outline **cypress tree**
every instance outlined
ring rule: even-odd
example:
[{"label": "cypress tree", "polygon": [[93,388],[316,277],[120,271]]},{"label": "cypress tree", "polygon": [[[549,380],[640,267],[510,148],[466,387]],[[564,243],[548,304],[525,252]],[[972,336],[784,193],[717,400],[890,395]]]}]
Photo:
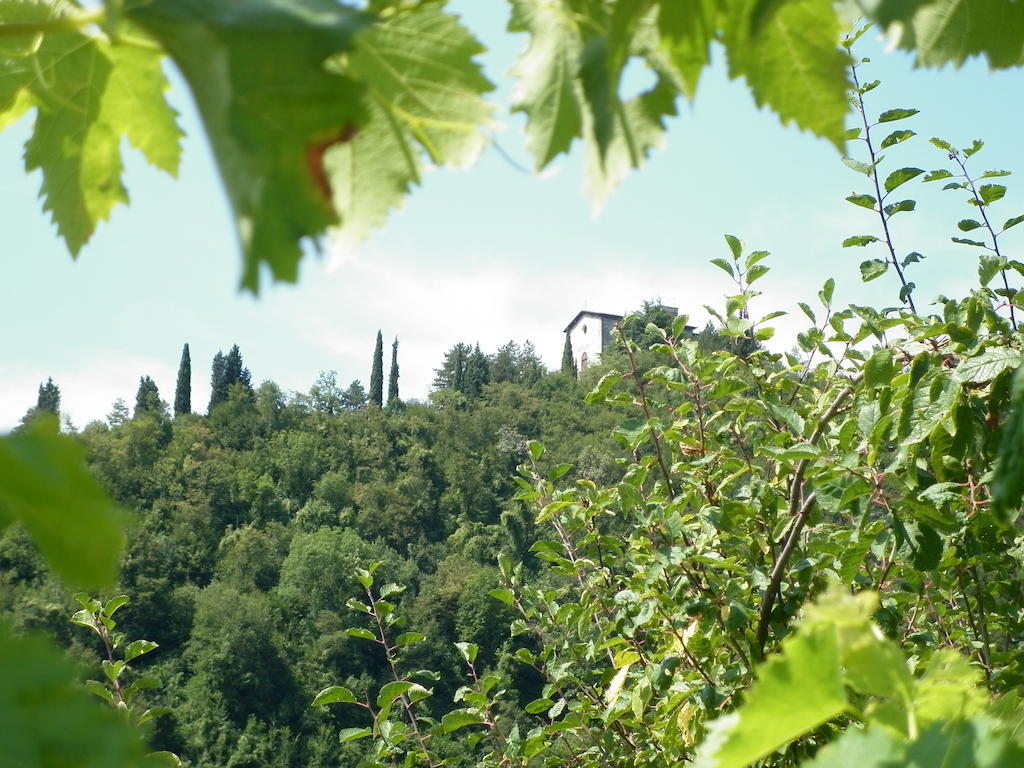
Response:
[{"label": "cypress tree", "polygon": [[378,330],[373,358],[369,387],[369,391],[368,396],[370,404],[380,406],[383,404],[383,349],[382,332]]},{"label": "cypress tree", "polygon": [[561,365],[561,372],[578,379],[578,372],[574,357],[570,336],[566,332]]},{"label": "cypress tree", "polygon": [[191,413],[191,370],[189,345],[185,342],[180,361],[176,385],[174,405],[174,416]]},{"label": "cypress tree", "polygon": [[140,378],[140,382],[136,397],[134,417],[138,417],[143,413],[149,411],[153,411],[157,412],[161,411],[163,405],[160,400],[159,395],[158,388],[154,381],[147,375]]},{"label": "cypress tree", "polygon": [[398,341],[396,336],[393,342],[392,347],[391,365],[389,375],[387,405],[397,404],[399,397],[399,388],[398,384],[399,376],[399,368],[397,360]]},{"label": "cypress tree", "polygon": [[217,405],[227,400],[228,381],[226,375],[226,359],[219,350],[214,357],[212,362],[211,379],[211,395],[208,410],[208,414],[212,412],[213,408]]}]

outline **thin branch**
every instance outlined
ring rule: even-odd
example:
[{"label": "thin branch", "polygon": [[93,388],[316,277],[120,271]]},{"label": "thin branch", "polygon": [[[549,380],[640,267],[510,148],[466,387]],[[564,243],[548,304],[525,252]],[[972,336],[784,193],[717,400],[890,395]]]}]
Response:
[{"label": "thin branch", "polygon": [[906,295],[905,301],[915,315],[917,311],[908,284],[896,254],[888,224],[889,217],[885,214],[883,199],[877,168],[877,156],[870,135],[871,126],[868,122],[864,103],[857,74],[856,66],[851,66],[851,71],[854,83],[859,112],[861,116],[865,134],[864,139],[869,151],[871,167],[871,176],[877,196],[878,212],[885,237],[884,239],[889,251],[890,261],[896,272]]}]

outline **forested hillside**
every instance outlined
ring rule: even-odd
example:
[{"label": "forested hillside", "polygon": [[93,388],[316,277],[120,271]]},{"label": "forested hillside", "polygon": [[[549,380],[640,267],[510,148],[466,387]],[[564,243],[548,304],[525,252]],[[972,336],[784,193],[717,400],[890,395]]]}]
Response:
[{"label": "forested hillside", "polygon": [[[134,411],[117,402],[108,418],[71,435],[58,432],[59,382],[46,380],[19,430],[0,439],[0,718],[5,734],[0,760],[20,768],[181,765],[226,767],[358,765],[362,768],[672,768],[690,762],[698,768],[1018,768],[1024,764],[1024,343],[1019,324],[1024,266],[1012,251],[1024,214],[979,139],[932,137],[925,156],[913,130],[895,126],[918,109],[875,103],[848,21],[829,0],[676,3],[671,0],[512,0],[508,28],[531,38],[518,63],[512,110],[526,113],[528,141],[540,170],[582,138],[589,148],[589,195],[599,201],[658,144],[681,95],[691,99],[715,43],[725,51],[730,77],[744,77],[757,104],[849,151],[859,234],[836,232],[836,243],[863,251],[862,280],[888,279],[888,305],[840,304],[833,277],[796,305],[807,323],[787,353],[763,348],[784,308],[760,309],[769,254],[726,234],[724,257],[711,260],[735,282],[707,332],[695,337],[685,316],[650,323],[652,306],[619,324],[605,374],[578,383],[568,348],[559,374],[542,372],[524,344],[490,356],[460,341],[441,364],[430,403],[401,403],[395,342],[385,391],[384,338],[378,334],[368,391],[323,374],[307,395],[286,395],[271,382],[256,386],[237,346],[214,358],[207,415],[184,389],[193,365],[186,346],[172,414],[150,377],[140,379]],[[170,174],[178,167],[177,129],[160,58],[173,60],[194,94],[234,212],[243,259],[242,285],[257,292],[262,271],[294,281],[303,249],[332,225],[353,242],[381,223],[429,165],[464,165],[482,149],[491,112],[473,35],[440,2],[272,0],[71,3],[0,1],[0,127],[34,110],[25,169],[42,169],[44,205],[73,254],[127,194],[121,180],[121,136]],[[1014,0],[886,0],[854,4],[927,67],[984,55],[994,68],[1022,64],[1024,5]],[[903,242],[925,186],[963,203],[946,232],[966,254],[954,296],[922,297],[914,280],[927,256]],[[650,89],[624,99],[622,74],[633,58],[657,74]],[[55,640],[84,665],[92,680],[80,680]],[[69,593],[63,582],[104,593]]]},{"label": "forested hillside", "polygon": [[[213,360],[214,379],[234,366],[224,399],[216,385],[209,415],[173,414],[145,376],[133,410],[119,402],[105,421],[93,421],[80,432],[91,467],[113,497],[135,513],[118,588],[132,599],[118,615],[123,632],[160,643],[144,668],[165,683],[152,697],[174,709],[160,724],[157,743],[198,766],[337,765],[340,759],[337,732],[342,717],[308,707],[315,693],[332,682],[383,683],[388,672],[364,642],[343,632],[355,622],[345,603],[362,592],[354,571],[374,560],[382,561],[381,574],[408,587],[400,603],[410,625],[430,638],[416,652],[417,665],[446,673],[437,686],[450,697],[460,678],[453,642],[463,640],[479,644],[482,664],[494,664],[496,650],[507,641],[511,613],[487,594],[499,585],[496,554],[530,561],[529,547],[536,539],[530,510],[514,499],[516,466],[526,459],[528,440],[544,440],[553,455],[574,465],[573,478],[611,483],[623,472],[614,459],[620,452],[609,436],[616,415],[608,409],[583,406],[583,386],[569,375],[547,372],[527,345],[509,344],[481,360],[481,382],[446,380],[466,345],[459,343],[439,365],[439,384],[430,402],[373,406],[357,383],[340,389],[333,373],[321,375],[309,392],[285,394],[270,380],[253,387],[237,347]],[[23,530],[10,527],[0,537],[0,605],[21,629],[40,629],[68,644],[79,658],[96,665],[96,640],[68,622],[71,596],[45,568]],[[43,411],[60,398],[52,381],[41,388]],[[535,693],[536,679],[518,672],[511,679]]]}]

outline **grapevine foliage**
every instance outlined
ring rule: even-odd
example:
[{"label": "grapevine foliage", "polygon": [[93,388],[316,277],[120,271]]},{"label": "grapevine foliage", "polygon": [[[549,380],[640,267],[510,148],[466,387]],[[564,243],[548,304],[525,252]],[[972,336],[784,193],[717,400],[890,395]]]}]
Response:
[{"label": "grapevine foliage", "polygon": [[[421,164],[466,165],[481,151],[494,108],[482,98],[492,88],[473,59],[483,48],[441,1],[379,0],[365,9],[328,0],[241,0],[229,4],[184,0],[108,0],[98,12],[61,0],[0,0],[0,129],[34,110],[36,127],[25,149],[26,170],[43,170],[42,202],[72,254],[77,254],[117,204],[128,202],[119,144],[125,136],[153,165],[173,175],[178,167],[180,135],[160,61],[169,56],[192,90],[234,212],[243,259],[242,286],[256,293],[264,270],[277,280],[295,281],[304,244],[334,229],[344,247],[353,247],[385,219],[420,178]],[[582,139],[587,147],[587,192],[598,204],[665,139],[666,120],[676,114],[679,96],[694,100],[714,42],[722,42],[730,76],[746,80],[757,104],[842,148],[849,58],[838,38],[847,25],[829,0],[650,0],[509,0],[509,31],[526,33],[530,39],[513,73],[518,82],[510,109],[527,115],[527,141],[539,171]],[[983,54],[993,67],[1017,66],[1024,55],[1024,12],[1014,0],[863,1],[863,12],[894,32],[899,45],[917,52],[919,63],[933,67]],[[653,86],[633,98],[621,97],[623,73],[632,61],[641,61],[656,75]]]}]

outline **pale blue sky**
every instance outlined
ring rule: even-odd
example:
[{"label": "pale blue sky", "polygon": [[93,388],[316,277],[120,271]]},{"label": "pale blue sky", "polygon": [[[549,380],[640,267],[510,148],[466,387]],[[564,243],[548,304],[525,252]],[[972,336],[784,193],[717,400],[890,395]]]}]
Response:
[{"label": "pale blue sky", "polygon": [[[209,358],[237,342],[256,380],[273,379],[286,389],[307,390],[321,370],[337,369],[340,382],[368,378],[374,335],[399,336],[402,396],[423,397],[446,348],[458,340],[477,341],[489,352],[508,339],[532,339],[550,366],[558,365],[564,326],[581,307],[617,313],[657,296],[704,321],[703,304],[719,304],[731,284],[707,259],[726,254],[722,233],[735,233],[753,247],[773,251],[760,309],[787,309],[796,314],[776,322],[784,347],[802,325],[795,301],[810,300],[827,276],[837,278],[839,299],[895,304],[894,276],[861,286],[857,264],[881,253],[838,246],[847,235],[877,232],[873,215],[844,201],[846,194],[868,190],[865,180],[842,166],[832,146],[780,124],[772,114],[756,110],[744,84],[727,80],[718,51],[715,66],[705,77],[696,104],[671,121],[667,148],[623,185],[596,220],[583,194],[580,149],[543,180],[524,174],[491,148],[471,171],[432,171],[400,211],[354,255],[305,260],[299,285],[268,286],[257,301],[237,291],[240,265],[228,209],[188,96],[177,84],[171,96],[187,131],[182,171],[177,182],[150,169],[132,149],[126,151],[131,207],[118,209],[74,263],[40,209],[38,174],[24,174],[20,150],[31,129],[27,118],[0,135],[0,226],[5,235],[0,268],[0,431],[13,425],[34,402],[37,385],[51,375],[62,389],[64,409],[78,426],[105,415],[117,396],[132,402],[140,375],[152,375],[169,401],[182,343],[191,343],[194,406],[201,411],[209,395]],[[921,135],[898,150],[898,164],[937,168],[946,160],[926,139],[937,134],[964,146],[977,136],[987,141],[977,165],[1024,170],[1020,139],[1024,71],[990,73],[977,61],[958,71],[913,71],[907,57],[868,39],[861,53],[874,57],[862,76],[885,81],[868,98],[871,113],[898,106],[916,106],[922,113],[903,124]],[[974,280],[974,251],[948,242],[957,220],[970,214],[963,202],[913,182],[904,188],[920,209],[896,218],[897,246],[930,256],[914,272],[920,309],[937,293],[968,291]],[[506,114],[511,85],[506,73],[525,38],[504,33],[504,5],[465,0],[453,4],[491,50],[481,60],[498,87],[498,142],[527,167],[521,119]],[[1024,196],[1012,176],[996,219],[1024,212]],[[1013,250],[1020,244],[1016,233],[1005,242]]]}]

